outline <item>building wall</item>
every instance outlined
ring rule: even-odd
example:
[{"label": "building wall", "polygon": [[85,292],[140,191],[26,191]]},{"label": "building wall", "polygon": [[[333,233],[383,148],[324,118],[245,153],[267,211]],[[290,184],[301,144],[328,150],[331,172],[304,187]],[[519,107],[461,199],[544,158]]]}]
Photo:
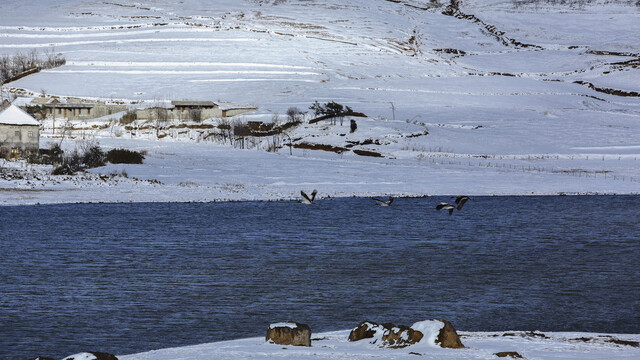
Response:
[{"label": "building wall", "polygon": [[12,125],[0,124],[0,157],[8,157],[10,154],[12,149],[16,149],[22,155],[29,153],[37,153],[39,149],[39,126],[35,125]]},{"label": "building wall", "polygon": [[[240,108],[224,110],[217,108],[211,109],[201,109],[201,120],[220,117],[230,117],[251,111],[256,110],[255,108]],[[191,119],[189,110],[166,109],[167,120],[190,121]],[[136,115],[138,120],[149,120],[156,119],[157,115],[157,111],[156,108],[148,108],[146,109],[136,109]]]},{"label": "building wall", "polygon": [[[118,112],[122,112],[127,110],[126,105],[108,105],[99,103],[91,109],[90,118],[87,119],[97,118],[113,114]],[[84,120],[83,118],[78,120]]]},{"label": "building wall", "polygon": [[[187,121],[191,120],[190,114],[189,110],[165,109],[167,116],[167,120],[171,121],[172,120]],[[136,110],[136,115],[138,120],[149,120],[156,119],[157,115],[157,108],[148,108],[146,109],[140,109]],[[218,108],[214,108],[212,109],[202,109],[201,112],[201,120],[202,120],[214,117],[222,117],[222,111]]]},{"label": "building wall", "polygon": [[[79,108],[75,109],[63,108],[55,108],[47,107],[46,111],[46,115],[49,119],[53,117],[59,119],[65,118],[71,120],[89,120],[120,112],[127,111],[126,105],[107,105],[103,103],[97,103],[91,108]],[[201,113],[200,120],[221,117],[229,117],[255,110],[254,108],[239,108],[223,110],[218,107],[214,108],[200,109]],[[191,121],[190,110],[181,110],[174,108],[169,109],[163,109],[166,113],[167,121]],[[157,118],[157,108],[146,108],[144,109],[136,109],[136,115],[138,120],[153,120]]]},{"label": "building wall", "polygon": [[108,105],[99,103],[90,108],[79,108],[75,109],[63,108],[47,108],[47,117],[64,118],[71,120],[88,120],[97,118],[123,111],[127,109],[125,105]]},{"label": "building wall", "polygon": [[254,108],[236,108],[234,109],[228,109],[223,111],[223,117],[230,117],[245,113],[247,112],[257,110]]}]

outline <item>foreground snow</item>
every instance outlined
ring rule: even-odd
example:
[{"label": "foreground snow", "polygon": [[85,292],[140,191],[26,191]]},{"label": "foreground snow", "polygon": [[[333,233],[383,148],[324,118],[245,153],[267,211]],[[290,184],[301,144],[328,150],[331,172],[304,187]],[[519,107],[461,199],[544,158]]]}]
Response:
[{"label": "foreground snow", "polygon": [[266,343],[263,338],[254,338],[151,351],[134,355],[118,356],[120,360],[172,360],[187,359],[191,360],[218,359],[390,359],[442,359],[446,360],[463,359],[496,359],[495,353],[516,351],[526,359],[636,359],[640,357],[640,348],[627,345],[620,345],[610,342],[611,338],[638,342],[640,335],[614,335],[583,333],[544,333],[544,337],[539,333],[532,335],[520,332],[499,333],[477,332],[459,332],[466,349],[445,349],[420,343],[403,349],[381,349],[365,341],[355,342],[347,342],[349,331],[345,330],[312,335],[312,344],[310,348],[277,345]]}]

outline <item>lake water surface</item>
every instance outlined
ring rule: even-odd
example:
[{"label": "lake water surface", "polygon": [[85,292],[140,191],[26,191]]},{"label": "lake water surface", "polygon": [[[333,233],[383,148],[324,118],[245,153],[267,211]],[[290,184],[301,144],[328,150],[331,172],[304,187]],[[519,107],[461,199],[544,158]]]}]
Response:
[{"label": "lake water surface", "polygon": [[311,206],[290,202],[91,204],[9,207],[0,207],[0,359],[26,359],[41,355],[61,357],[82,351],[102,351],[118,354],[247,337],[264,336],[269,323],[292,320],[309,324],[314,332],[352,328],[364,320],[408,325],[429,318],[447,318],[458,330],[479,331],[522,330],[640,333],[640,196],[551,196],[547,197],[475,197],[451,216],[433,209],[441,201],[454,201],[448,197],[397,199],[391,208],[375,206],[372,200],[359,198],[322,200]]}]

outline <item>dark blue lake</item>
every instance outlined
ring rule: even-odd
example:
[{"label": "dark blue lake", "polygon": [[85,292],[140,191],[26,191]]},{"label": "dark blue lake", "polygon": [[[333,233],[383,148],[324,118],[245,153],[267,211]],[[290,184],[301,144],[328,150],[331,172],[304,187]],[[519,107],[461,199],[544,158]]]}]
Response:
[{"label": "dark blue lake", "polygon": [[26,359],[41,355],[61,357],[84,350],[126,354],[160,348],[264,335],[269,323],[290,320],[308,323],[314,332],[352,328],[364,319],[404,324],[435,317],[449,320],[458,330],[479,331],[522,330],[640,333],[640,196],[551,196],[547,197],[476,197],[451,216],[433,209],[441,201],[453,201],[447,197],[397,199],[391,208],[375,206],[372,200],[359,198],[322,200],[310,206],[292,202],[180,203],[106,204],[0,207],[0,359]]}]

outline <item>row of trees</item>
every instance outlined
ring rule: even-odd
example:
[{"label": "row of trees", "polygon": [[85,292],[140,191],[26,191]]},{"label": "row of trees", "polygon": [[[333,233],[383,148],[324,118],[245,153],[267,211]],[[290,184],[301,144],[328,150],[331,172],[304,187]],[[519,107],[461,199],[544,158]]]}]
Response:
[{"label": "row of trees", "polygon": [[344,106],[341,104],[331,101],[323,105],[315,101],[313,105],[311,105],[309,109],[313,111],[316,116],[322,116],[330,119],[333,125],[337,124],[336,123],[336,119],[340,119],[340,124],[342,127],[343,123],[344,117],[354,112],[349,106]]},{"label": "row of trees", "polygon": [[35,48],[25,53],[19,52],[13,55],[6,54],[0,55],[0,84],[3,84],[7,81],[25,72],[36,69],[47,69],[61,66],[66,63],[65,57],[60,53],[56,53],[53,47],[43,51],[43,53],[39,53]]}]

